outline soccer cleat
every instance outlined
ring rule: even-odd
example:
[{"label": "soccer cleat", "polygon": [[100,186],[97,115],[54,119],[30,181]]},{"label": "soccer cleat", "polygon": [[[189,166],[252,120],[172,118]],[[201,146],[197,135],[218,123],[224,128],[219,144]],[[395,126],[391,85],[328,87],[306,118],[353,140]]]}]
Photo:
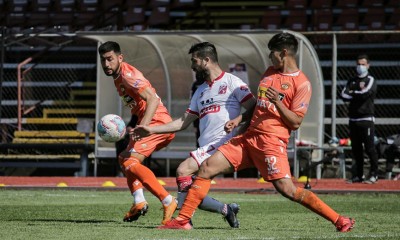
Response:
[{"label": "soccer cleat", "polygon": [[173,219],[168,221],[163,225],[158,227],[158,229],[176,229],[187,230],[191,230],[193,227],[190,220],[188,221],[179,221],[175,219]]},{"label": "soccer cleat", "polygon": [[337,230],[337,231],[344,232],[349,232],[354,227],[355,221],[354,219],[342,216],[339,216],[338,220],[336,221],[335,226]]},{"label": "soccer cleat", "polygon": [[137,204],[133,204],[131,208],[125,215],[123,219],[124,222],[130,222],[138,220],[139,216],[143,216],[147,213],[148,209],[148,203],[145,201]]},{"label": "soccer cleat", "polygon": [[376,176],[371,176],[370,178],[364,181],[364,183],[371,184],[373,184],[377,182],[378,181],[378,177]]},{"label": "soccer cleat", "polygon": [[237,218],[237,213],[239,212],[240,208],[240,206],[236,203],[230,203],[232,204],[227,204],[227,215],[223,217],[229,224],[232,228],[239,228],[239,224],[240,224]]},{"label": "soccer cleat", "polygon": [[357,177],[353,177],[353,178],[346,181],[346,182],[350,184],[355,183],[362,183],[363,181],[363,179],[356,176]]},{"label": "soccer cleat", "polygon": [[164,211],[163,215],[163,219],[161,223],[164,225],[165,224],[169,221],[171,220],[172,216],[177,208],[177,201],[175,197],[174,196],[171,202],[168,206],[163,205],[163,209]]}]

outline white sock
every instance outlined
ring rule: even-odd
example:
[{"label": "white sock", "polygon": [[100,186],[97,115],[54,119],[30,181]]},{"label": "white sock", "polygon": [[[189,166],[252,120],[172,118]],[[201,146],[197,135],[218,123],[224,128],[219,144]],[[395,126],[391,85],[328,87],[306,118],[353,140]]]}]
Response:
[{"label": "white sock", "polygon": [[132,201],[136,204],[146,201],[144,196],[143,189],[139,189],[135,191],[132,195],[134,199],[134,201]]},{"label": "white sock", "polygon": [[171,204],[172,200],[173,199],[171,195],[169,195],[163,199],[162,202],[163,205],[168,206]]}]

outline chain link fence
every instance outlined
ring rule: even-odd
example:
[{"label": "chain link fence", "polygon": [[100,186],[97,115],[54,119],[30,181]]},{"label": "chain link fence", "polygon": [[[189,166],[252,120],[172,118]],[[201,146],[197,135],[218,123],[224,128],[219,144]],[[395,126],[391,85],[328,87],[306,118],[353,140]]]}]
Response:
[{"label": "chain link fence", "polygon": [[[335,136],[339,138],[349,138],[348,119],[348,104],[344,102],[340,99],[340,94],[348,79],[352,77],[356,74],[356,59],[359,54],[367,54],[370,59],[370,74],[376,79],[378,88],[375,103],[376,131],[377,137],[386,137],[400,132],[400,61],[399,57],[400,47],[400,32],[375,31],[365,32],[316,32],[304,33],[312,43],[319,57],[323,73],[325,90],[325,141],[327,142],[331,136]],[[332,86],[333,83],[335,60],[337,65],[336,69],[336,86]],[[334,35],[336,40],[336,44],[334,44]],[[336,129],[336,133],[331,131]]]}]

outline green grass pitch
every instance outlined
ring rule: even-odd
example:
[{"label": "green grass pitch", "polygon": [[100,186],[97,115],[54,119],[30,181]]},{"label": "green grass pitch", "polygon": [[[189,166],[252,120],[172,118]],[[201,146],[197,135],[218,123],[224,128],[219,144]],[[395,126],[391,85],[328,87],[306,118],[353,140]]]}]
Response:
[{"label": "green grass pitch", "polygon": [[227,223],[219,215],[198,210],[193,218],[194,229],[190,231],[176,230],[162,230],[154,229],[160,224],[162,217],[161,203],[146,191],[145,195],[150,205],[148,214],[140,218],[137,222],[126,223],[121,220],[124,214],[129,208],[132,201],[128,191],[63,190],[19,190],[1,189],[0,194],[0,239],[5,240],[20,239],[39,240],[56,239],[81,239],[85,240],[96,239],[112,240],[133,239],[400,239],[400,199],[398,194],[340,194],[319,195],[322,199],[338,212],[356,218],[356,227],[350,233],[338,233],[332,224],[298,204],[292,202],[276,194],[211,193],[212,196],[224,202],[236,202],[240,204],[241,209],[238,215],[240,222],[240,229],[231,229]]}]

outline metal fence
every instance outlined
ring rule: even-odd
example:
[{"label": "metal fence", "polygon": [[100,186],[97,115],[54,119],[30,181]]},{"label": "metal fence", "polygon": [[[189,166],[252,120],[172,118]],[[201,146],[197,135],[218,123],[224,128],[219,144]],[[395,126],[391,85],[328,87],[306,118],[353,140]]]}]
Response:
[{"label": "metal fence", "polygon": [[370,74],[375,77],[378,87],[377,96],[375,100],[376,130],[377,137],[385,137],[400,132],[400,40],[400,31],[363,31],[361,32],[307,32],[302,34],[307,36],[313,44],[319,57],[323,73],[325,90],[325,124],[326,142],[332,135],[341,138],[345,138],[349,137],[348,123],[348,105],[340,99],[340,94],[348,79],[355,75],[356,59],[359,54],[367,54],[370,59]]},{"label": "metal fence", "polygon": [[[400,32],[393,31],[389,32],[383,31],[365,32],[302,32],[306,37],[310,39],[318,55],[321,64],[324,80],[325,92],[325,142],[331,137],[348,138],[347,104],[338,97],[347,80],[355,74],[355,63],[357,55],[364,53],[369,54],[371,61],[370,73],[376,78],[378,85],[378,92],[376,102],[376,133],[378,137],[384,137],[400,132]],[[23,101],[21,130],[50,130],[54,125],[49,124],[57,118],[62,123],[57,125],[60,130],[75,130],[76,122],[69,123],[67,119],[75,119],[89,117],[94,118],[96,87],[95,89],[96,69],[96,43],[82,44],[82,38],[77,41],[73,40],[64,46],[59,46],[62,40],[58,40],[58,45],[50,46],[42,56],[33,60],[22,68],[22,70],[31,69],[26,72],[22,80],[22,93],[21,97]],[[41,51],[30,47],[27,39],[25,44],[4,45],[4,53],[3,73],[1,85],[1,142],[12,142],[14,137],[13,132],[18,129],[18,114],[17,67],[19,63]],[[43,42],[50,41],[48,37],[39,37]],[[28,119],[34,118],[36,122],[24,123]]]}]

